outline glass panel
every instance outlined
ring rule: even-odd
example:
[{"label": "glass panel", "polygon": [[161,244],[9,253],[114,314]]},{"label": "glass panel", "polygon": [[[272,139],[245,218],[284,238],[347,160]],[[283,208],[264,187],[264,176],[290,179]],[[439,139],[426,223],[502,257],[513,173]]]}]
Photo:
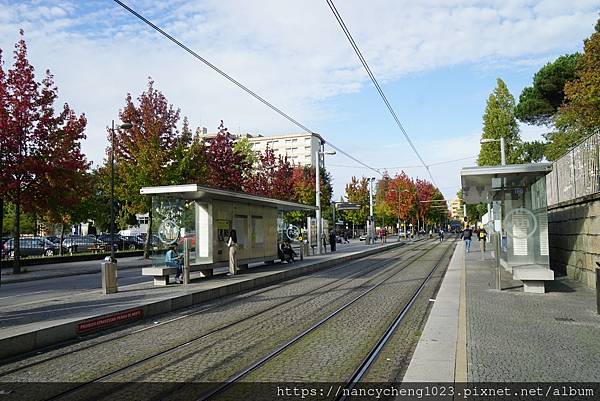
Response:
[{"label": "glass panel", "polygon": [[166,251],[172,246],[175,246],[176,251],[179,255],[183,255],[184,249],[184,242],[187,238],[191,240],[190,256],[190,262],[194,262],[196,257],[195,247],[197,241],[195,227],[195,202],[182,199],[178,199],[166,196],[152,196],[152,224],[151,229],[152,237],[151,242],[153,249],[152,256],[153,264],[158,265],[163,265]]}]

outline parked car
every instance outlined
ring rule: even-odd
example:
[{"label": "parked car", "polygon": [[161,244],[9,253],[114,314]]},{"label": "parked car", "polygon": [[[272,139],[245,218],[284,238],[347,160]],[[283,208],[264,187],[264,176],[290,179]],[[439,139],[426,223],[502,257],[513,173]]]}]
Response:
[{"label": "parked car", "polygon": [[[19,241],[19,248],[20,256],[26,257],[27,256],[50,256],[59,254],[59,246],[55,244],[43,237],[21,237]],[[9,238],[3,245],[3,254],[10,258],[14,258],[15,254],[14,245],[14,238]]]},{"label": "parked car", "polygon": [[60,238],[56,236],[46,236],[45,238],[55,244],[60,244]]},{"label": "parked car", "polygon": [[145,244],[145,239],[141,237],[137,236],[122,236],[121,239],[121,244],[120,249],[126,250],[130,250],[143,249]]},{"label": "parked car", "polygon": [[[95,238],[101,241],[106,245],[108,251],[109,249],[110,251],[110,244],[113,240],[113,239],[112,235],[108,233],[104,233],[97,236]],[[120,234],[115,233],[114,236],[114,240],[113,245],[115,249],[115,250],[120,249],[122,249],[122,238]]]},{"label": "parked car", "polygon": [[104,242],[98,239],[93,236],[71,236],[66,238],[65,238],[62,245],[66,249],[71,253],[83,252],[90,251],[105,247]]},{"label": "parked car", "polygon": [[[153,249],[154,249],[158,248],[161,243],[161,242],[158,236],[156,235],[152,235],[150,240],[150,244]],[[144,245],[147,237],[147,234],[145,233],[143,233],[136,236],[141,240]]]}]

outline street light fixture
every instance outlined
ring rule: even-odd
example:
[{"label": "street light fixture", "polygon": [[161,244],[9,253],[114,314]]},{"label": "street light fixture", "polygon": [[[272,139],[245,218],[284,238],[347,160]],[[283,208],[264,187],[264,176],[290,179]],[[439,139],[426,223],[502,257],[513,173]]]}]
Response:
[{"label": "street light fixture", "polygon": [[499,139],[485,138],[484,138],[480,140],[480,144],[490,143],[495,142],[500,142],[501,152],[501,165],[506,165],[505,145],[505,141],[504,137],[500,137]]},{"label": "street light fixture", "polygon": [[[114,191],[114,161],[115,139],[115,131],[114,120],[112,120],[111,129],[111,179],[110,183],[111,187],[111,219],[110,223],[111,243],[111,254],[110,258],[112,263],[116,263],[115,252],[114,246],[115,240],[114,236],[115,234],[115,228]],[[116,128],[121,129],[130,129],[134,126],[130,123],[123,123]]]},{"label": "street light fixture", "polygon": [[317,209],[316,213],[317,227],[317,245],[316,249],[318,254],[322,254],[322,243],[321,210],[320,197],[321,193],[320,188],[320,173],[321,157],[324,163],[324,155],[334,155],[337,153],[334,151],[325,151],[320,149],[324,146],[322,143],[316,153],[316,205]]}]

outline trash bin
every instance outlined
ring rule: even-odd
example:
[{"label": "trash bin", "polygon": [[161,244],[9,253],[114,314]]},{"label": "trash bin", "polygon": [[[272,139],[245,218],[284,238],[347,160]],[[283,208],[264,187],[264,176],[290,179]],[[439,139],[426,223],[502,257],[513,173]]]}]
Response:
[{"label": "trash bin", "polygon": [[117,263],[115,260],[114,262],[110,261],[103,261],[101,264],[102,288],[104,294],[110,294],[118,292],[117,279]]}]

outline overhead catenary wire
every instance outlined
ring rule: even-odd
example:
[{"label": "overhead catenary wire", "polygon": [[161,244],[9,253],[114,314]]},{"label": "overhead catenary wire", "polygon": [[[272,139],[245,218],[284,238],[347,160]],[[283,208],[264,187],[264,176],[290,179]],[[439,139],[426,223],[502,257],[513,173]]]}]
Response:
[{"label": "overhead catenary wire", "polygon": [[[175,38],[120,0],[113,0],[113,1],[171,41],[197,59],[253,97],[283,117],[309,134],[315,134],[315,132],[299,122],[295,119],[262,97],[204,58]],[[366,164],[328,141],[324,140],[327,145],[354,161],[371,170],[381,175],[383,175],[379,170]]]},{"label": "overhead catenary wire", "polygon": [[[473,156],[465,157],[463,158],[444,161],[436,162],[429,164],[429,166],[436,166],[446,164],[454,163],[459,161],[470,160],[478,157],[478,154]],[[405,166],[391,166],[377,167],[378,170],[394,170],[398,169],[419,168],[423,168],[423,165],[407,165]],[[330,162],[329,166],[349,168],[363,168],[359,166],[348,165],[332,164]]]},{"label": "overhead catenary wire", "polygon": [[400,121],[375,77],[353,38],[332,0],[326,0],[328,5],[345,34],[358,57],[384,102],[399,128],[414,152],[417,156],[429,174],[433,184],[435,185],[435,181],[428,166],[420,155],[406,131]]}]

